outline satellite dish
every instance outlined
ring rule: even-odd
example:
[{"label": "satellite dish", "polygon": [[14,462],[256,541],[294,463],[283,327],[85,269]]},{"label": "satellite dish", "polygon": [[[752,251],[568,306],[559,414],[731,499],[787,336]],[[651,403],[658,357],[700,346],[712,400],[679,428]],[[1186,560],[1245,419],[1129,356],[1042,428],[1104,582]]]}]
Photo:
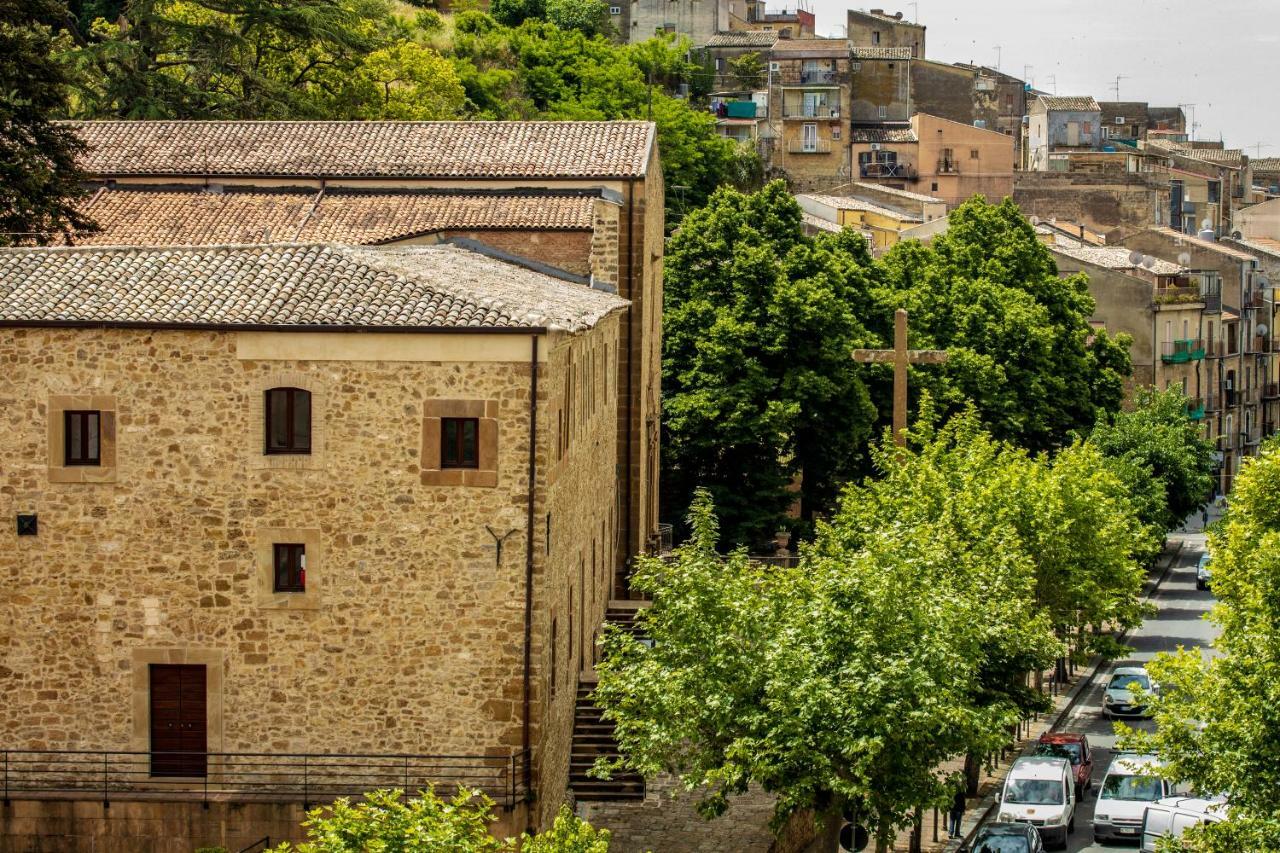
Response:
[{"label": "satellite dish", "polygon": [[1201,230],[1212,230],[1213,226],[1212,219],[1206,218],[1202,220],[1201,226]]},{"label": "satellite dish", "polygon": [[1029,219],[1030,223],[1034,226],[1038,226],[1041,222],[1040,218],[1036,215],[1032,215]]},{"label": "satellite dish", "polygon": [[1144,256],[1141,262],[1144,267],[1148,269],[1152,269],[1156,266],[1157,260],[1154,256]]},{"label": "satellite dish", "polygon": [[1190,265],[1192,259],[1190,253],[1184,252],[1179,254],[1178,259],[1179,264],[1185,267]]},{"label": "satellite dish", "polygon": [[1128,254],[1129,262],[1135,266],[1139,265],[1142,261],[1144,256],[1140,251],[1134,250]]},{"label": "satellite dish", "polygon": [[1232,231],[1232,239],[1237,240],[1242,240],[1243,238],[1242,232],[1238,231]]},{"label": "satellite dish", "polygon": [[1256,332],[1258,336],[1266,336],[1268,332],[1268,328],[1266,324],[1258,324],[1256,327]]}]

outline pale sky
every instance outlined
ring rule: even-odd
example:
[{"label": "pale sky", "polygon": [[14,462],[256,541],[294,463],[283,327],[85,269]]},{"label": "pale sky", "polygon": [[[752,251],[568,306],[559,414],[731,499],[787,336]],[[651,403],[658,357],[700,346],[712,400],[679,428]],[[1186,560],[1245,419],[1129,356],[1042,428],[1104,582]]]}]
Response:
[{"label": "pale sky", "polygon": [[[1261,156],[1280,157],[1280,0],[954,0],[878,0],[853,8],[884,8],[887,13],[902,11],[907,19],[915,18],[927,26],[927,58],[945,62],[971,62],[995,67],[999,45],[1001,70],[1021,77],[1029,64],[1029,76],[1038,88],[1064,95],[1091,95],[1100,100],[1115,100],[1115,77],[1121,75],[1119,100],[1146,101],[1157,107],[1196,103],[1197,138],[1218,140],[1221,135],[1229,148],[1242,148],[1249,156],[1258,156],[1256,144],[1262,142]],[[819,35],[840,35],[851,0],[814,0]],[[1184,107],[1190,123],[1192,109]]]}]

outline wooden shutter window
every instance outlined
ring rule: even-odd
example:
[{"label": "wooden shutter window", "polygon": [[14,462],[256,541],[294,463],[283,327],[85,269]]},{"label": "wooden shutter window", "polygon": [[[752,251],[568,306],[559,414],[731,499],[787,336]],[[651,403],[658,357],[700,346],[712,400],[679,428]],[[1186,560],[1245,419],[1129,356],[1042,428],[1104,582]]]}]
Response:
[{"label": "wooden shutter window", "polygon": [[441,418],[441,452],[440,459],[442,468],[468,468],[477,469],[479,465],[479,418]]},{"label": "wooden shutter window", "polygon": [[300,388],[274,388],[264,391],[265,433],[265,453],[269,455],[282,454],[311,454],[311,393]]},{"label": "wooden shutter window", "polygon": [[69,410],[63,412],[64,422],[64,466],[99,466],[101,462],[101,412],[94,410]]},{"label": "wooden shutter window", "polygon": [[275,543],[273,546],[274,592],[299,593],[305,592],[305,545],[298,543]]}]

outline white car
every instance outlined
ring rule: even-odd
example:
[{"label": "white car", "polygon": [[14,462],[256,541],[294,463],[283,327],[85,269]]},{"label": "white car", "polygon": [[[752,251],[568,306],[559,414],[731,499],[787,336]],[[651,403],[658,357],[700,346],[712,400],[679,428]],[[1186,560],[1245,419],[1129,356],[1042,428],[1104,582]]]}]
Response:
[{"label": "white car", "polygon": [[1136,691],[1152,694],[1158,693],[1159,687],[1150,677],[1146,669],[1140,666],[1116,667],[1109,680],[1105,689],[1102,707],[1102,716],[1106,719],[1122,717],[1143,717],[1147,715],[1147,708],[1136,698]]},{"label": "white car", "polygon": [[1227,815],[1227,805],[1224,797],[1212,799],[1173,797],[1160,800],[1146,808],[1143,822],[1140,849],[1142,853],[1156,853],[1160,838],[1180,838],[1187,829],[1200,824],[1221,822]]},{"label": "white car", "polygon": [[1069,761],[1059,757],[1036,756],[1019,758],[1013,765],[998,796],[999,808],[996,818],[997,822],[1030,824],[1038,830],[1047,847],[1055,846],[1066,847],[1068,837],[1074,830],[1074,818],[1077,804],[1073,771]]},{"label": "white car", "polygon": [[1120,753],[1112,761],[1103,780],[1095,807],[1093,830],[1095,843],[1107,840],[1139,840],[1145,813],[1148,806],[1177,793],[1174,786],[1157,775],[1160,762],[1156,755]]},{"label": "white car", "polygon": [[1209,567],[1210,559],[1210,555],[1207,552],[1200,557],[1197,568],[1196,575],[1196,581],[1197,589],[1202,590],[1208,589],[1211,581],[1211,571]]}]

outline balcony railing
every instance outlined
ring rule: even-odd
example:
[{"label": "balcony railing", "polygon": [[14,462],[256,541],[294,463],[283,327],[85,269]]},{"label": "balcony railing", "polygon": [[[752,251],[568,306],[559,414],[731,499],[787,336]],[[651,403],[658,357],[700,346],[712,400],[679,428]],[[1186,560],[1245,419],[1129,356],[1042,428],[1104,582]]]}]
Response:
[{"label": "balcony railing", "polygon": [[1220,313],[1222,309],[1221,294],[1207,293],[1202,295],[1202,299],[1205,304],[1205,313]]},{"label": "balcony railing", "polygon": [[792,68],[774,72],[770,75],[774,83],[783,86],[838,86],[848,82],[850,78],[848,72],[823,69],[796,69]]},{"label": "balcony railing", "polygon": [[916,178],[916,171],[909,163],[868,163],[860,165],[859,171],[862,178],[899,178],[912,180]]},{"label": "balcony railing", "polygon": [[788,152],[792,154],[830,154],[832,149],[831,141],[822,139],[814,140],[796,140],[794,139],[789,142]]},{"label": "balcony railing", "polygon": [[1243,308],[1253,309],[1262,308],[1264,304],[1264,293],[1260,290],[1246,291],[1244,295],[1243,304]]},{"label": "balcony railing", "polygon": [[1155,303],[1161,304],[1194,303],[1202,300],[1199,288],[1192,286],[1182,287],[1166,286],[1158,289],[1155,296]]},{"label": "balcony railing", "polygon": [[1280,398],[1280,382],[1271,382],[1265,384],[1262,389],[1262,395],[1264,399],[1275,399]]},{"label": "balcony railing", "polygon": [[1183,339],[1163,343],[1162,361],[1166,363],[1184,363],[1195,360],[1202,360],[1206,353],[1205,343],[1201,340]]},{"label": "balcony railing", "polygon": [[1269,336],[1264,336],[1256,335],[1245,339],[1245,352],[1248,354],[1258,354],[1271,352],[1271,341]]},{"label": "balcony railing", "polygon": [[945,159],[940,159],[937,164],[937,173],[942,174],[959,174],[958,161]]},{"label": "balcony railing", "polygon": [[807,107],[801,104],[783,104],[783,119],[838,119],[840,115],[839,108],[824,105]]},{"label": "balcony railing", "polygon": [[[521,752],[505,756],[460,755],[137,752],[53,750],[0,750],[0,784],[5,799],[34,797],[45,798],[91,799],[105,803],[117,800],[301,802],[306,807],[383,788],[415,791],[431,786],[439,793],[452,793],[463,787],[481,790],[501,806],[511,808],[527,798],[528,753]],[[189,776],[154,775],[154,771],[171,772],[176,767]]]},{"label": "balcony railing", "polygon": [[1204,408],[1206,412],[1216,412],[1221,411],[1224,407],[1224,397],[1220,394],[1208,394],[1203,399]]}]

